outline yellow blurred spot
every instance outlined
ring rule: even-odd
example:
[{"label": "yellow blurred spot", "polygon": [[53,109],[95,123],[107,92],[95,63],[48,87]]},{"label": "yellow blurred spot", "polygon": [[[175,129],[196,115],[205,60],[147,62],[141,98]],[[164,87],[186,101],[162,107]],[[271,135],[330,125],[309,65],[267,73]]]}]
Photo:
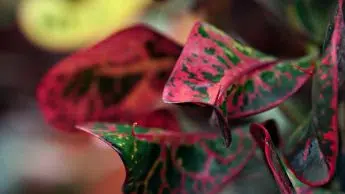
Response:
[{"label": "yellow blurred spot", "polygon": [[80,0],[76,1],[66,0],[22,0],[18,7],[18,22],[21,29],[29,40],[42,48],[54,51],[70,51],[93,44],[104,38],[114,32],[134,22],[143,10],[152,0]]}]

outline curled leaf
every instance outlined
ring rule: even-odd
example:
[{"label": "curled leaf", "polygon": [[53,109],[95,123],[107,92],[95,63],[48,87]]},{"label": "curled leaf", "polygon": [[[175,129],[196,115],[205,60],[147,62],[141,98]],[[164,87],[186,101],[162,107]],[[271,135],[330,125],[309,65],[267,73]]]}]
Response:
[{"label": "curled leaf", "polygon": [[286,165],[282,159],[280,151],[275,147],[268,131],[262,124],[252,124],[250,130],[252,135],[258,144],[264,154],[265,159],[268,166],[280,189],[281,193],[288,194],[296,193],[297,194],[329,194],[334,193],[341,194],[342,192],[329,191],[324,189],[316,188],[311,187],[299,181],[293,174],[290,170],[286,168]]},{"label": "curled leaf", "polygon": [[120,155],[123,161],[127,171],[127,176],[123,188],[124,193],[134,193],[138,194],[147,193],[157,194],[162,193],[183,193],[187,194],[198,193],[216,193],[220,191],[226,183],[239,173],[253,154],[255,149],[255,144],[240,130],[234,131],[234,140],[230,149],[226,148],[222,145],[222,139],[213,133],[182,133],[151,128],[152,129],[137,127],[134,129],[128,125],[121,125],[102,123],[92,123],[79,128],[95,135],[115,149]]},{"label": "curled leaf", "polygon": [[192,30],[187,42],[164,89],[163,96],[163,101],[167,103],[185,103],[204,104],[213,107],[218,116],[218,120],[222,123],[221,128],[226,139],[228,139],[227,143],[230,143],[231,136],[227,124],[227,118],[237,118],[254,114],[276,106],[286,99],[298,90],[312,75],[314,58],[316,53],[313,53],[309,56],[297,60],[283,61],[271,57],[242,44],[215,28],[205,23],[196,23]]},{"label": "curled leaf", "polygon": [[47,121],[55,127],[62,130],[74,130],[74,125],[90,121],[126,121],[136,115],[149,113],[161,101],[160,97],[165,83],[166,82],[174,64],[181,51],[180,46],[147,27],[143,25],[138,25],[114,34],[103,41],[92,47],[80,51],[76,53],[55,65],[44,77],[41,81],[37,91],[37,99]]},{"label": "curled leaf", "polygon": [[340,0],[338,13],[335,18],[335,25],[330,44],[326,51],[325,55],[320,62],[313,79],[312,98],[313,107],[310,116],[300,128],[299,135],[292,136],[285,151],[289,167],[299,180],[306,184],[314,186],[325,184],[334,176],[339,147],[338,128],[338,87],[339,83],[338,76],[338,69],[339,61],[337,57],[337,50],[339,46],[341,38],[341,29],[344,24],[343,19],[342,6],[343,2]]},{"label": "curled leaf", "polygon": [[[327,183],[334,176],[339,148],[338,125],[338,87],[339,83],[338,76],[338,69],[339,61],[337,56],[341,38],[341,30],[344,25],[342,9],[343,1],[339,0],[338,11],[335,18],[333,34],[332,34],[329,45],[325,51],[325,55],[317,65],[316,73],[313,77],[312,100],[313,106],[310,115],[302,125],[296,131],[289,140],[284,150],[284,159],[288,168],[292,171],[293,175],[301,182],[310,186],[319,186]],[[254,126],[251,131],[260,130],[262,134],[267,134],[262,126]],[[269,166],[273,173],[278,173],[280,169]],[[275,152],[273,149],[271,153],[265,153],[266,157]]]},{"label": "curled leaf", "polygon": [[258,124],[253,123],[250,128],[250,131],[255,140],[261,149],[263,151],[266,162],[270,170],[280,189],[281,193],[285,194],[289,194],[296,193],[295,189],[292,184],[288,176],[283,168],[282,162],[279,153],[275,147],[271,138],[270,135],[265,127],[259,124]]}]

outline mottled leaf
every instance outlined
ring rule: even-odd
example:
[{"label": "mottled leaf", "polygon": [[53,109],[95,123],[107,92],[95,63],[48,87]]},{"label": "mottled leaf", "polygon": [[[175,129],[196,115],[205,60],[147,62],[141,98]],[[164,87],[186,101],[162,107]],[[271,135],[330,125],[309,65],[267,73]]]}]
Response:
[{"label": "mottled leaf", "polygon": [[217,134],[209,133],[182,133],[171,131],[156,129],[148,129],[137,127],[134,129],[128,125],[119,125],[103,123],[93,123],[79,128],[95,135],[111,146],[120,154],[125,166],[127,170],[127,175],[123,189],[125,193],[138,194],[146,193],[157,194],[182,193],[187,194],[202,193],[218,193],[234,176],[238,174],[253,154],[255,149],[255,145],[249,137],[244,135],[243,131],[237,129],[234,133],[233,143],[230,149],[223,146],[222,140]]},{"label": "mottled leaf", "polygon": [[37,96],[40,107],[44,114],[45,119],[56,128],[64,130],[74,130],[73,125],[88,121],[125,121],[137,114],[145,114],[151,111],[161,100],[161,93],[174,64],[182,49],[180,46],[159,34],[148,27],[142,25],[138,25],[114,34],[91,48],[81,50],[55,65],[44,77],[41,81],[37,91]]},{"label": "mottled leaf", "polygon": [[280,189],[281,193],[288,194],[296,193],[297,194],[320,194],[343,193],[339,191],[329,191],[324,189],[316,188],[311,187],[299,181],[289,169],[287,169],[286,164],[283,162],[281,154],[277,149],[273,143],[269,133],[267,129],[263,125],[259,124],[252,124],[250,131],[256,141],[261,149],[264,155],[267,164]]},{"label": "mottled leaf", "polygon": [[276,106],[283,102],[300,89],[312,75],[315,55],[311,55],[294,61],[285,61],[273,63],[268,66],[259,68],[248,73],[244,76],[237,79],[233,86],[235,88],[229,96],[227,105],[229,117],[232,119],[250,115],[267,110]]},{"label": "mottled leaf", "polygon": [[295,92],[309,79],[313,70],[313,63],[316,53],[311,51],[311,55],[297,60],[287,61],[282,61],[266,55],[240,43],[217,29],[205,23],[197,23],[193,28],[187,42],[167,83],[163,93],[163,101],[167,103],[200,103],[212,106],[219,116],[218,120],[225,125],[221,127],[226,138],[231,138],[225,117],[232,118],[247,116],[263,111],[276,106]]},{"label": "mottled leaf", "polygon": [[[337,45],[337,53],[336,51],[337,57],[336,55],[338,62],[338,74],[341,75],[345,75],[345,26],[342,24],[338,26],[339,33],[341,34],[339,42]],[[322,49],[323,54],[330,45],[332,37],[334,31],[335,23],[332,19],[327,29],[326,36]],[[343,85],[345,80],[345,76],[340,76],[338,77],[339,81],[339,87],[340,89]],[[342,14],[341,22],[343,23],[345,19],[344,15]],[[344,5],[342,8],[342,13],[344,10]],[[338,9],[337,11],[334,15],[338,14]],[[340,99],[338,100],[342,100],[344,99]]]},{"label": "mottled leaf", "polygon": [[[312,186],[318,186],[326,183],[334,176],[339,147],[338,130],[338,66],[337,51],[341,38],[341,28],[344,24],[342,18],[343,14],[340,8],[335,18],[335,24],[331,40],[329,46],[325,52],[325,55],[317,65],[316,74],[313,76],[312,101],[313,106],[310,115],[306,120],[296,131],[291,137],[284,148],[284,157],[287,166],[292,172],[297,179],[305,184]],[[263,134],[267,134],[262,126],[254,126],[252,131],[259,130]],[[273,173],[279,173],[280,170],[269,166]],[[343,1],[339,0],[339,7],[342,8]],[[275,150],[270,153],[265,153],[266,157],[271,155]]]},{"label": "mottled leaf", "polygon": [[[339,82],[338,77],[338,67],[339,61],[337,58],[337,50],[339,46],[341,38],[341,26],[344,26],[342,9],[339,9],[335,19],[335,26],[331,40],[331,43],[327,49],[324,56],[317,66],[318,67],[314,76],[312,92],[312,102],[313,106],[309,117],[296,133],[289,141],[285,150],[286,157],[288,166],[299,180],[306,184],[314,186],[326,184],[332,178],[335,172],[336,162],[338,154],[339,145],[338,128],[338,89]],[[339,0],[339,7],[342,8],[343,0]]]}]

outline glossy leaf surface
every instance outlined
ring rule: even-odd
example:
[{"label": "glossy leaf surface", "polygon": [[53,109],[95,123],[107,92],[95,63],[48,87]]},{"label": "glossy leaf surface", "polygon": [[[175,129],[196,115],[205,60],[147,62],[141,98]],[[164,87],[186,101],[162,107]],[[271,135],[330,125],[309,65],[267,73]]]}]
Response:
[{"label": "glossy leaf surface", "polygon": [[148,129],[137,127],[132,132],[132,127],[128,125],[119,125],[103,123],[93,123],[79,128],[95,135],[115,149],[121,156],[127,170],[127,177],[123,188],[125,193],[139,194],[144,193],[160,194],[163,193],[183,193],[187,194],[198,193],[216,193],[221,190],[224,185],[237,175],[251,157],[255,149],[255,145],[249,137],[245,136],[241,130],[235,130],[233,143],[230,149],[224,147],[222,139],[215,134],[209,133],[182,133],[157,129]]},{"label": "glossy leaf surface", "polygon": [[313,69],[313,61],[315,54],[293,61],[282,61],[266,55],[240,43],[217,29],[205,23],[196,23],[166,85],[163,94],[163,101],[169,103],[200,103],[215,107],[216,111],[223,114],[219,118],[225,125],[225,127],[221,127],[226,138],[231,138],[228,129],[225,117],[232,118],[247,116],[269,109],[277,105],[297,91],[311,76]]},{"label": "glossy leaf surface", "polygon": [[89,121],[126,121],[136,115],[145,114],[153,110],[156,105],[161,102],[161,93],[176,60],[180,53],[182,48],[178,45],[154,31],[148,27],[141,25],[137,25],[112,35],[103,41],[92,47],[80,51],[76,53],[55,65],[42,79],[37,91],[37,97],[41,108],[47,121],[55,127],[62,130],[74,130],[74,125]]}]

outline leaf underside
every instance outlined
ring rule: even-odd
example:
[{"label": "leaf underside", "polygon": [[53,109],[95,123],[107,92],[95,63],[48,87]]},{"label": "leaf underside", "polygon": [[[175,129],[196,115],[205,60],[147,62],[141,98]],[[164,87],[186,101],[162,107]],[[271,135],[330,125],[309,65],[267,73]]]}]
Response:
[{"label": "leaf underside", "polygon": [[46,120],[55,127],[62,130],[75,130],[74,125],[89,121],[120,121],[124,122],[134,118],[134,114],[145,114],[151,111],[155,105],[161,101],[161,93],[174,64],[182,49],[180,46],[147,27],[143,25],[137,25],[114,34],[103,41],[92,47],[78,52],[55,65],[44,77],[41,81],[37,91],[37,97],[40,107],[44,114]]},{"label": "leaf underside", "polygon": [[148,129],[137,127],[132,132],[132,127],[128,125],[119,125],[104,123],[92,123],[80,128],[95,135],[115,149],[120,155],[126,167],[127,175],[123,188],[124,192],[132,194],[151,193],[177,194],[212,193],[216,193],[220,191],[226,183],[239,173],[253,154],[255,149],[255,145],[250,137],[246,136],[241,129],[234,132],[233,145],[229,148],[225,148],[223,144],[223,140],[215,134],[211,133],[182,133],[157,129]]}]

